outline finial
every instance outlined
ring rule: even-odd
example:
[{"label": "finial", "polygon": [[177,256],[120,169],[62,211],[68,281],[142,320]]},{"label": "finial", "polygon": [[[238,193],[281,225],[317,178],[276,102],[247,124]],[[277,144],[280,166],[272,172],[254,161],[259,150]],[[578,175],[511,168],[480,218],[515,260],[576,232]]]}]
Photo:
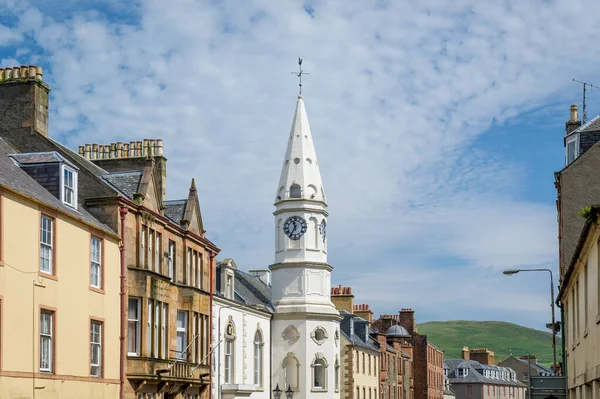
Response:
[{"label": "finial", "polygon": [[291,72],[291,73],[296,75],[299,79],[299,98],[301,98],[302,94],[302,76],[307,75],[309,75],[309,73],[304,72],[302,68],[302,62],[304,61],[299,56],[298,61],[299,68],[298,72]]},{"label": "finial", "polygon": [[195,179],[193,177],[192,180],[191,185],[189,190],[192,191],[196,191]]}]

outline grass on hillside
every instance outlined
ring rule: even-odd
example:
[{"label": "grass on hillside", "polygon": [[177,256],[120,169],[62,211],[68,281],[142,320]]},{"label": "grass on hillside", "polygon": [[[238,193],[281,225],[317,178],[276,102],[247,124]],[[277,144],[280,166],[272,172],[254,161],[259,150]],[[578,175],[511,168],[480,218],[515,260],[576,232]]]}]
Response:
[{"label": "grass on hillside", "polygon": [[[418,324],[418,333],[427,334],[430,341],[443,350],[445,359],[461,358],[462,347],[477,348],[484,347],[494,352],[497,363],[509,357],[511,353],[516,357],[529,353],[536,354],[538,362],[549,366],[552,362],[552,334],[548,332],[537,330],[506,322],[492,321],[470,321],[456,320],[458,321],[427,322]],[[557,335],[557,361],[561,363],[561,338]]]}]

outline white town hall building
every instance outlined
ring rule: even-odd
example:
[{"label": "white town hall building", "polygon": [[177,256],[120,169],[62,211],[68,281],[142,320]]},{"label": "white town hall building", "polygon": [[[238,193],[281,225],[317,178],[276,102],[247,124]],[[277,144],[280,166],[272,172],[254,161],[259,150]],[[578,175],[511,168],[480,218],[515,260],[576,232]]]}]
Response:
[{"label": "white town hall building", "polygon": [[[327,262],[327,204],[303,98],[299,95],[275,199],[275,262],[266,269],[241,272],[230,258],[219,262],[217,273],[217,288],[213,308],[213,397],[229,399],[237,398],[270,399],[276,386],[284,392],[289,387],[293,392],[293,399],[321,398],[340,399],[340,315],[331,301],[330,294],[332,268]],[[287,396],[282,392],[282,399]]]}]

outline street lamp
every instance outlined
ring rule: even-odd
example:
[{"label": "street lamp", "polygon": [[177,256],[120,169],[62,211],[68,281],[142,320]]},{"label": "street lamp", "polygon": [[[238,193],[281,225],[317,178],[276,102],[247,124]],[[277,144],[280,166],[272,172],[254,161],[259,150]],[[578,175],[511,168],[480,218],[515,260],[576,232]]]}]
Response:
[{"label": "street lamp", "polygon": [[544,272],[546,271],[550,273],[550,282],[551,302],[550,302],[552,317],[552,324],[551,326],[552,332],[553,362],[553,370],[556,376],[557,372],[556,349],[556,324],[555,320],[554,297],[554,290],[552,270],[548,269],[508,269],[503,271],[503,274],[510,276],[516,274],[520,272]]},{"label": "street lamp", "polygon": [[[276,384],[276,388],[274,390],[273,388],[273,393],[274,399],[280,399],[283,391],[280,389],[278,384]],[[286,399],[292,399],[294,392],[291,388],[291,387],[289,384],[287,390],[285,390]]]}]

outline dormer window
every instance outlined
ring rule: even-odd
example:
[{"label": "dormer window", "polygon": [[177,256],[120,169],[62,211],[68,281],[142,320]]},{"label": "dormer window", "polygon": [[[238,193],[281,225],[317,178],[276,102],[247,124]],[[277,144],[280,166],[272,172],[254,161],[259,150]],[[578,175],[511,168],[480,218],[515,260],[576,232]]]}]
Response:
[{"label": "dormer window", "polygon": [[566,165],[568,165],[572,163],[578,156],[579,152],[579,134],[576,134],[566,139]]},{"label": "dormer window", "polygon": [[468,368],[459,368],[458,367],[457,372],[458,377],[466,377],[468,374]]},{"label": "dormer window", "polygon": [[61,184],[62,188],[61,193],[61,198],[62,202],[74,208],[77,208],[77,172],[73,169],[63,164],[61,165],[62,171],[61,175],[62,179]]},{"label": "dormer window", "polygon": [[229,299],[233,299],[234,294],[233,289],[233,276],[229,274],[227,274],[226,277],[226,297]]}]

